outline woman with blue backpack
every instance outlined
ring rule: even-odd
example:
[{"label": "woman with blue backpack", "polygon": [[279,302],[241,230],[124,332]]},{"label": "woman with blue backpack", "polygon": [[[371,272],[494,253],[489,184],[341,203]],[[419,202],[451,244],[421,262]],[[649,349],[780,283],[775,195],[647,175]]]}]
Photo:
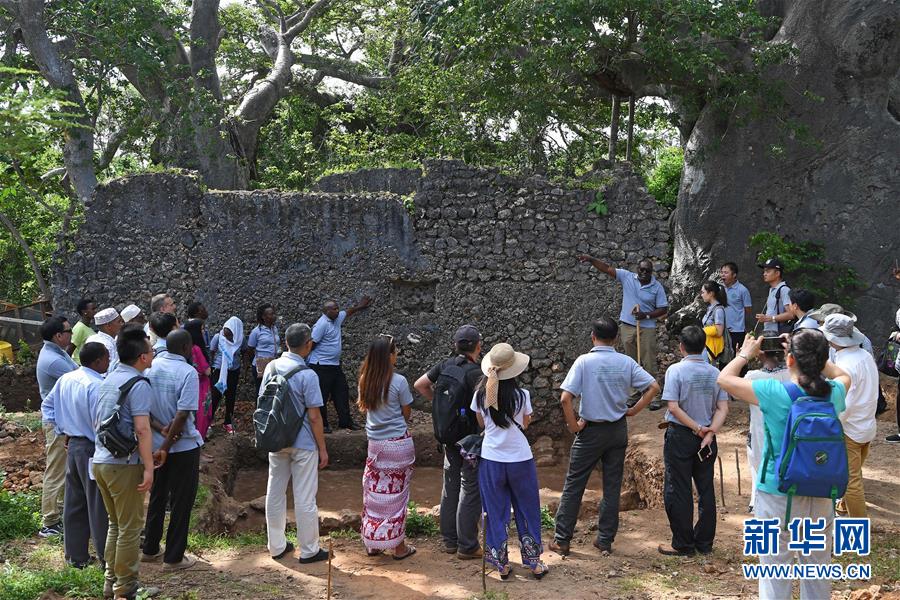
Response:
[{"label": "woman with blue backpack", "polygon": [[[759,355],[763,338],[748,337],[738,354],[722,371],[718,379],[719,385],[734,398],[759,406],[763,416],[765,435],[763,461],[759,471],[754,514],[757,519],[780,519],[777,553],[759,556],[760,564],[791,564],[795,559],[802,564],[824,564],[829,562],[835,502],[845,491],[848,479],[846,448],[843,442],[843,430],[837,416],[845,410],[845,396],[851,382],[847,373],[828,360],[829,343],[819,330],[802,329],[783,337],[790,382],[782,382],[773,378],[750,381],[741,377],[741,370]],[[824,520],[825,550],[812,550],[808,555],[788,549],[788,528],[792,519]],[[791,598],[792,579],[761,579],[759,583],[759,600]],[[805,579],[800,581],[800,600],[830,598],[831,582],[827,579]]]}]

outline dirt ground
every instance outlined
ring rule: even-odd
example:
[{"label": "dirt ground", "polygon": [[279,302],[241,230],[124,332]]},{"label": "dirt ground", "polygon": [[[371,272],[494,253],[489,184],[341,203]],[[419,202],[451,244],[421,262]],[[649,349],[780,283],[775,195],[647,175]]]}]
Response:
[{"label": "dirt ground", "polygon": [[[657,545],[671,540],[666,516],[662,506],[622,512],[619,532],[611,556],[602,556],[592,546],[600,481],[599,472],[592,475],[570,556],[565,558],[547,550],[543,558],[552,571],[541,581],[534,581],[521,566],[514,568],[514,576],[506,583],[489,571],[486,589],[513,598],[615,598],[639,600],[662,598],[756,598],[756,583],[742,579],[742,520],[747,517],[750,482],[745,449],[748,410],[738,401],[732,407],[725,430],[718,437],[724,480],[724,503],[720,491],[720,476],[716,468],[716,492],[719,505],[716,547],[712,556],[694,558],[664,557],[656,551]],[[368,557],[358,539],[333,538],[334,555],[332,566],[332,597],[345,599],[384,598],[395,600],[434,598],[445,600],[468,599],[482,592],[481,562],[461,561],[440,551],[440,537],[412,539],[419,552],[405,561],[396,561],[388,556]],[[142,565],[142,580],[162,588],[164,596],[176,598],[184,592],[193,592],[198,598],[237,599],[326,598],[328,564],[301,565],[294,559],[272,560],[263,545],[198,553],[202,560],[191,570],[175,574],[163,573],[157,565]],[[872,580],[861,583],[835,582],[832,599],[900,599],[900,446],[883,443],[883,437],[896,431],[895,400],[896,382],[884,379],[891,409],[879,417],[879,429],[864,469],[865,485],[878,561],[871,557],[876,572]],[[360,467],[322,471],[318,499],[321,511],[361,510]],[[42,436],[39,431],[0,445],[0,468],[9,471],[22,464],[42,468]],[[657,427],[663,412],[645,412],[630,421],[630,447],[661,461],[662,433]],[[441,469],[421,466],[414,475],[411,499],[427,509],[440,501]],[[257,466],[238,472],[233,494],[237,501],[246,502],[265,494],[265,473]],[[557,466],[540,468],[542,503],[554,507],[562,486],[568,460],[562,456]],[[264,530],[263,516],[248,508],[246,517],[239,520],[239,531]],[[519,557],[513,529],[510,546],[511,561],[517,566]],[[740,496],[735,458],[736,449],[740,467]],[[334,436],[358,436],[364,444],[364,434],[338,433]],[[543,544],[549,543],[553,532],[544,530]],[[891,546],[879,550],[879,539]]]}]

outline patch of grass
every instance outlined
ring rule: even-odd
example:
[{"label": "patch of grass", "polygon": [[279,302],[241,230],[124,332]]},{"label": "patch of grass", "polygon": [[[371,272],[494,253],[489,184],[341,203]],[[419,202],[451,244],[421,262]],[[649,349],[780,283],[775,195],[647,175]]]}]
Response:
[{"label": "patch of grass", "polygon": [[360,540],[361,536],[359,532],[351,529],[340,529],[342,530],[333,531],[329,533],[329,537],[334,539]]},{"label": "patch of grass", "polygon": [[[0,490],[0,541],[32,536],[40,527],[41,522],[40,513],[40,495],[32,492],[14,493],[4,490]],[[2,483],[2,477],[0,477],[0,483]]]},{"label": "patch of grass", "polygon": [[205,485],[201,483],[198,487],[193,507],[194,510],[201,508],[206,502],[209,496],[210,492],[209,488]]},{"label": "patch of grass", "polygon": [[429,514],[420,514],[417,510],[417,504],[411,500],[408,504],[408,509],[406,525],[406,535],[410,537],[426,537],[433,536],[439,533],[439,526],[435,518]]},{"label": "patch of grass", "polygon": [[188,534],[188,549],[193,552],[208,550],[225,550],[255,546],[266,546],[267,542],[266,534],[262,532],[248,532],[239,534],[235,536],[230,536],[222,534],[209,534],[198,532],[193,532]]},{"label": "patch of grass", "polygon": [[859,556],[855,554],[843,553],[839,556],[833,557],[833,561],[845,566],[851,563],[871,565],[873,578],[883,578],[888,581],[900,581],[900,534],[881,530],[872,530],[871,535],[871,550],[869,556]]},{"label": "patch of grass", "polygon": [[501,592],[489,590],[486,593],[480,594],[472,596],[470,600],[509,600],[509,596],[507,592]]},{"label": "patch of grass", "polygon": [[49,590],[70,598],[97,598],[102,597],[104,579],[102,571],[94,565],[81,570],[73,568],[30,570],[8,564],[0,570],[0,598],[7,600],[34,600]]},{"label": "patch of grass", "polygon": [[0,416],[5,421],[14,423],[25,428],[30,432],[34,432],[40,430],[42,426],[41,415],[40,411],[16,412],[7,412],[5,408],[0,405]]},{"label": "patch of grass", "polygon": [[549,508],[545,506],[540,506],[541,525],[542,529],[555,529],[555,516],[550,512]]}]

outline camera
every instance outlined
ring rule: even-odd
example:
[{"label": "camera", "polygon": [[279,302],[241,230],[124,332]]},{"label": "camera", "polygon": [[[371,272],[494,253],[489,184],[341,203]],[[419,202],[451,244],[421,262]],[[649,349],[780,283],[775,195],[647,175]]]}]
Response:
[{"label": "camera", "polygon": [[762,338],[761,351],[766,352],[783,352],[784,350],[783,344],[785,339],[780,336],[766,336]]}]

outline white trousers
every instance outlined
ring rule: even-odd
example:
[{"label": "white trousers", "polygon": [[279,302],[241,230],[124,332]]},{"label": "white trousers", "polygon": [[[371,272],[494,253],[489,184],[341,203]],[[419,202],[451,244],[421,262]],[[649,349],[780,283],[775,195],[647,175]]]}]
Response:
[{"label": "white trousers", "polygon": [[269,471],[266,501],[266,521],[269,552],[274,556],[284,551],[287,543],[285,535],[287,502],[286,495],[288,479],[292,481],[298,544],[301,558],[308,558],[317,554],[319,550],[318,512],[316,502],[318,483],[318,452],[291,447],[275,453],[269,453]]},{"label": "white trousers", "polygon": [[[822,518],[826,519],[826,550],[812,553],[805,557],[801,552],[788,550],[790,535],[782,526],[779,537],[779,554],[759,557],[760,564],[791,564],[795,561],[801,564],[827,564],[831,562],[832,552],[833,507],[830,499],[801,496],[795,496],[792,502],[791,519],[808,517],[816,520]],[[785,516],[787,497],[767,493],[761,490],[757,490],[753,514],[758,518],[780,518],[783,524]],[[761,579],[759,581],[759,600],[784,600],[792,598],[792,579]],[[831,600],[831,581],[826,579],[800,579],[800,600]]]}]

